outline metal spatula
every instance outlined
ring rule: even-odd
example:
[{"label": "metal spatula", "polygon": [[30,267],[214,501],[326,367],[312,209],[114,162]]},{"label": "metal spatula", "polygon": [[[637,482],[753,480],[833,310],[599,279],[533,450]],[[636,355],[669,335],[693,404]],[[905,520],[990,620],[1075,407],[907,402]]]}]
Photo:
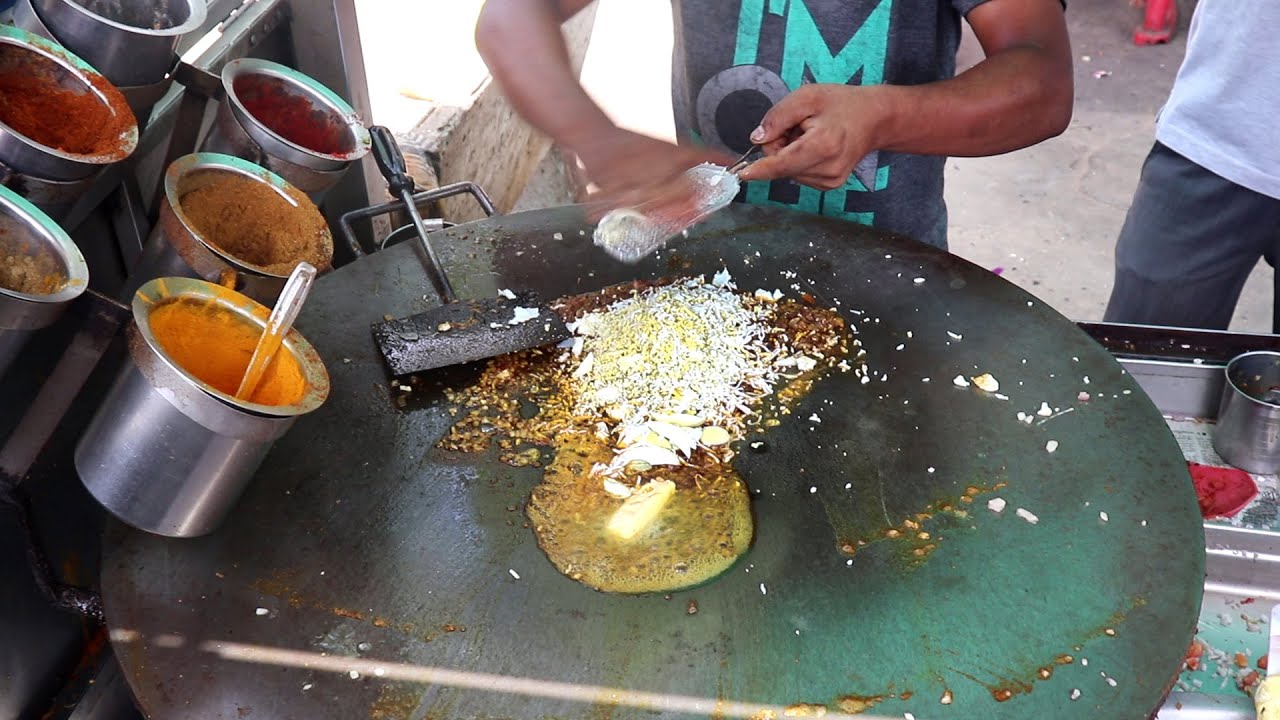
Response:
[{"label": "metal spatula", "polygon": [[371,330],[392,375],[400,376],[446,366],[461,364],[560,342],[572,336],[558,315],[531,292],[514,292],[502,297],[459,301],[445,272],[438,259],[413,199],[414,182],[408,174],[403,156],[390,131],[384,127],[370,127],[374,156],[393,196],[401,198],[417,232],[427,273],[443,304],[439,307],[407,318],[374,324]]}]

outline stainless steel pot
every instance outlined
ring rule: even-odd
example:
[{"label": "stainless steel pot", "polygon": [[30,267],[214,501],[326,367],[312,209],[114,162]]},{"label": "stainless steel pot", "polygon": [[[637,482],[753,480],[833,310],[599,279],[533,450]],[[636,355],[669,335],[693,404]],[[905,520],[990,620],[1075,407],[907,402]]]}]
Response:
[{"label": "stainless steel pot", "polygon": [[280,348],[299,362],[307,389],[300,400],[290,405],[265,405],[238,400],[192,375],[165,352],[152,330],[151,317],[156,308],[175,301],[214,304],[257,328],[264,328],[269,309],[241,295],[204,281],[184,278],[160,278],[147,283],[136,293],[132,305],[134,319],[128,331],[130,357],[75,450],[75,465],[85,487],[108,510],[124,522],[150,532],[173,537],[192,537],[210,533],[227,516],[275,440],[282,436],[298,417],[319,408],[329,393],[328,373],[316,352],[296,330],[291,331]]},{"label": "stainless steel pot", "polygon": [[[107,79],[115,83],[124,97],[138,122],[140,132],[146,125],[153,108],[168,91],[173,82],[173,73],[176,69],[179,60],[175,54],[170,61],[171,67],[154,80],[142,85],[133,85],[123,84],[112,76],[106,75]],[[13,11],[13,25],[56,43],[58,40],[36,12],[32,0],[16,0]]]},{"label": "stainless steel pot", "polygon": [[[125,111],[127,103],[121,94],[83,60],[47,39],[14,27],[0,27],[0,74],[19,73],[45,78],[50,82],[82,93],[94,95],[114,113]],[[131,120],[116,146],[100,154],[86,155],[65,152],[42,144],[17,132],[0,121],[0,164],[15,172],[56,181],[72,181],[89,177],[105,166],[124,160],[136,149],[138,138],[137,124]],[[89,78],[99,78],[97,87]]]},{"label": "stainless steel pot", "polygon": [[[121,86],[145,86],[161,81],[175,64],[177,44],[183,36],[199,28],[206,20],[206,4],[201,0],[21,0],[31,4],[35,15],[59,43],[88,62],[112,82]],[[16,19],[24,14],[15,12]]]},{"label": "stainless steel pot", "polygon": [[64,230],[43,212],[9,189],[0,186],[0,263],[11,262],[13,258],[24,258],[23,262],[31,262],[42,271],[65,278],[65,282],[49,293],[28,294],[0,285],[0,377],[33,332],[50,325],[58,319],[70,303],[84,291],[88,283],[88,269],[81,252]]},{"label": "stainless steel pot", "polygon": [[1217,424],[1213,436],[1214,448],[1222,458],[1234,466],[1252,473],[1272,474],[1280,469],[1280,352],[1258,351],[1243,354],[1232,359],[1226,367],[1226,379]]},{"label": "stainless steel pot", "polygon": [[[163,198],[157,223],[148,239],[139,262],[127,285],[130,292],[153,278],[176,276],[200,278],[217,283],[226,271],[235,271],[237,278],[237,290],[260,302],[273,304],[287,279],[287,274],[277,274],[243,261],[221,250],[200,235],[183,212],[183,197],[213,176],[222,173],[233,173],[269,186],[292,203],[295,199],[289,194],[290,184],[277,175],[242,159],[214,153],[197,153],[178,158],[166,171]],[[318,209],[304,197],[296,211],[315,215],[318,222],[324,223]],[[326,229],[325,238],[328,254],[332,256],[332,239]]]},{"label": "stainless steel pot", "polygon": [[[214,123],[202,147],[204,151],[230,154],[255,162],[278,174],[319,202],[326,191],[338,182],[351,164],[364,156],[370,149],[370,134],[349,104],[314,79],[278,63],[252,58],[242,58],[227,62],[221,74],[225,96],[218,109]],[[312,112],[316,128],[326,128],[332,152],[323,152],[297,144],[271,126],[272,118],[259,118],[249,111],[255,97],[265,95],[305,103]]]}]

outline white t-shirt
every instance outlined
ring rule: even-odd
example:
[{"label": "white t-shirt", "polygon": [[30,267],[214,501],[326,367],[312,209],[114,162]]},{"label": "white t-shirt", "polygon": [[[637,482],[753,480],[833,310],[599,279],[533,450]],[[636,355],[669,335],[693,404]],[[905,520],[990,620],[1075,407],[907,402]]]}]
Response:
[{"label": "white t-shirt", "polygon": [[1172,92],[1158,119],[1156,139],[1176,152],[1220,176],[1259,193],[1280,199],[1280,0],[1200,0],[1191,22],[1186,53]]}]

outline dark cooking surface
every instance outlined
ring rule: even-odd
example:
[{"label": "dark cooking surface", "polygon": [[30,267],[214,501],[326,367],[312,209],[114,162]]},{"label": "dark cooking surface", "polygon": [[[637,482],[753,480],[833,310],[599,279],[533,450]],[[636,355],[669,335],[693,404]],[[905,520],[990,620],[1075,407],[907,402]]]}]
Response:
[{"label": "dark cooking surface", "polygon": [[[330,400],[281,439],[227,525],[208,539],[169,540],[118,527],[108,535],[102,584],[116,651],[144,710],[154,718],[627,718],[656,716],[630,706],[653,698],[609,695],[605,687],[705,700],[781,706],[802,702],[854,709],[857,696],[893,695],[870,710],[875,715],[962,718],[1141,718],[1153,711],[1178,670],[1197,616],[1204,566],[1203,533],[1183,458],[1157,411],[1112,358],[1067,320],[1011,284],[957,258],[867,229],[772,209],[733,206],[655,259],[638,266],[617,265],[589,244],[590,229],[573,208],[538,211],[458,227],[439,246],[461,297],[492,296],[505,287],[555,297],[691,264],[691,272],[711,273],[725,264],[743,289],[803,290],[839,307],[861,332],[874,378],[865,386],[851,373],[824,377],[787,422],[767,434],[768,453],[743,453],[737,466],[754,491],[755,545],[738,565],[710,585],[664,597],[605,596],[561,577],[539,551],[520,509],[540,471],[507,467],[486,456],[454,456],[432,448],[450,421],[439,399],[409,413],[394,410],[369,323],[424,310],[434,299],[410,244],[399,245],[326,276],[317,285],[299,324],[333,376]],[[882,537],[886,529],[948,501],[968,510],[968,517],[940,514],[922,524],[938,547],[923,563],[911,563],[912,541],[886,538],[859,551],[849,565],[836,540]],[[952,385],[952,377],[992,372],[1009,400]],[[1025,424],[1015,417],[1044,403],[1071,412]],[[967,486],[989,487],[1008,486],[957,504]],[[462,368],[430,376],[458,383],[475,371]],[[370,659],[352,679],[342,657]],[[750,716],[750,707],[725,705],[726,716]],[[1009,502],[1000,515],[986,508],[994,496]],[[1036,525],[1014,515],[1019,506],[1039,516]],[[255,663],[223,658],[257,652]]]}]

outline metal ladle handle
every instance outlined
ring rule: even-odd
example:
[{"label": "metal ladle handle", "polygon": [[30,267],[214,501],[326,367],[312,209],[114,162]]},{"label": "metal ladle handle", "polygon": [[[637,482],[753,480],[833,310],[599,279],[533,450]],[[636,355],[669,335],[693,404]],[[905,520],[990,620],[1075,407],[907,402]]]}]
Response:
[{"label": "metal ladle handle", "polygon": [[411,219],[427,261],[428,273],[443,304],[456,302],[456,295],[430,242],[414,198],[414,181],[408,173],[404,157],[391,131],[384,126],[370,126],[370,133],[374,158],[392,194],[402,200],[405,209]]},{"label": "metal ladle handle", "polygon": [[272,310],[236,393],[236,399],[249,400],[257,389],[271,362],[294,323],[308,295],[317,273],[316,267],[306,262],[299,262],[291,273]]}]

